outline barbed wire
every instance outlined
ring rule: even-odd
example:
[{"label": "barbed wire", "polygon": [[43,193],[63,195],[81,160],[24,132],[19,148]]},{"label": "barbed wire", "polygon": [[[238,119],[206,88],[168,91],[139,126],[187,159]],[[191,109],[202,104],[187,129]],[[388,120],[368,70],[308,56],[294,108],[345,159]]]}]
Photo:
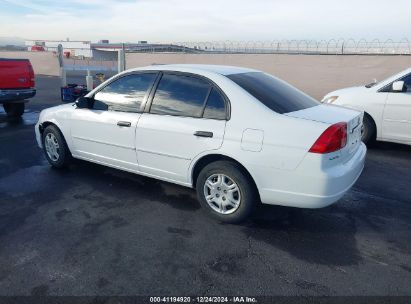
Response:
[{"label": "barbed wire", "polygon": [[[411,55],[411,41],[405,38],[398,41],[388,39],[383,41],[378,39],[371,40],[361,39],[360,40],[348,39],[312,40],[283,40],[261,41],[212,41],[194,42],[146,43],[132,44],[124,43],[126,53],[195,53],[208,54],[212,53],[229,54],[316,54],[343,55]],[[77,51],[84,51],[90,53],[92,60],[107,61],[113,61],[112,66],[114,66],[116,61],[115,56],[106,56],[108,52],[102,52],[96,56],[91,48],[67,48],[70,53],[70,59],[75,60],[90,60],[89,56]],[[46,51],[54,51],[54,48],[46,48]],[[72,65],[81,64],[76,61]],[[111,51],[115,51],[115,47]]]},{"label": "barbed wire", "polygon": [[380,55],[384,54],[399,55],[407,55],[411,54],[411,42],[406,38],[394,42],[392,39],[383,40],[375,39],[370,41],[365,39],[356,40],[352,39],[309,40],[283,40],[261,41],[215,41],[193,42],[177,42],[169,44],[180,47],[182,52],[203,52],[226,53],[276,53],[299,54],[371,54]]}]

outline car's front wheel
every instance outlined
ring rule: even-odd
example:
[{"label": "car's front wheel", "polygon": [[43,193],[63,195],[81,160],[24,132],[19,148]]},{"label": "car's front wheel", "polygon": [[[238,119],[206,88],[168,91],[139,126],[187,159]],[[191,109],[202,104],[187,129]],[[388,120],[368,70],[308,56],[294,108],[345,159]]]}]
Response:
[{"label": "car's front wheel", "polygon": [[69,162],[71,158],[71,154],[68,148],[64,138],[62,134],[58,128],[53,125],[49,125],[44,129],[42,136],[42,140],[43,148],[46,158],[50,164],[54,167],[59,168],[65,167]]},{"label": "car's front wheel", "polygon": [[376,129],[375,124],[372,118],[366,112],[363,119],[363,120],[362,141],[366,144],[372,143],[375,139],[376,135]]},{"label": "car's front wheel", "polygon": [[19,117],[23,115],[25,107],[25,103],[4,103],[3,106],[5,111],[9,117]]},{"label": "car's front wheel", "polygon": [[216,161],[204,167],[197,178],[196,187],[198,197],[203,207],[208,210],[211,215],[223,222],[232,223],[237,223],[242,221],[250,215],[257,201],[257,192],[251,179],[242,168],[233,162],[225,161]]}]

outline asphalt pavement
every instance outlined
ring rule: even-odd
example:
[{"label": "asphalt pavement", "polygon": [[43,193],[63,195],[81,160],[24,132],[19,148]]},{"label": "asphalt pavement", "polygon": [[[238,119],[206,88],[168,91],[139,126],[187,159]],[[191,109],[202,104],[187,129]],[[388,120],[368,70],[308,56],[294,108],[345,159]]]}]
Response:
[{"label": "asphalt pavement", "polygon": [[14,120],[7,118],[4,111],[0,110],[0,295],[192,295],[357,295],[394,296],[411,294],[411,146],[383,143],[376,143],[368,152],[365,169],[358,182],[338,203],[324,209],[310,210],[272,206],[261,206],[249,221],[238,225],[220,224],[202,211],[196,199],[194,190],[77,160],[66,170],[56,170],[50,167],[35,142],[34,127],[41,109],[60,104],[59,78],[39,76],[37,80],[38,94],[28,103],[22,119]]}]

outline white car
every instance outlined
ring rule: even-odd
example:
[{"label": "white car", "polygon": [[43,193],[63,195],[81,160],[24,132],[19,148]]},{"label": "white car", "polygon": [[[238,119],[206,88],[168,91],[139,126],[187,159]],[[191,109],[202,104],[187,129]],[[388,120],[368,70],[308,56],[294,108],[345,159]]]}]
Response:
[{"label": "white car", "polygon": [[368,142],[374,140],[387,141],[411,145],[411,68],[402,72],[377,83],[377,82],[365,86],[353,87],[339,90],[329,93],[323,98],[322,102],[346,107],[366,112],[364,113],[364,124],[363,141]]},{"label": "white car", "polygon": [[363,170],[366,148],[361,141],[362,112],[321,104],[283,81],[259,71],[236,67],[201,65],[157,65],[125,71],[106,81],[76,103],[53,107],[42,111],[35,128],[38,145],[44,148],[46,158],[52,166],[61,167],[68,163],[70,156],[189,187],[195,187],[201,204],[220,220],[227,222],[237,222],[246,218],[258,202],[305,208],[320,208],[336,202],[355,182]]}]

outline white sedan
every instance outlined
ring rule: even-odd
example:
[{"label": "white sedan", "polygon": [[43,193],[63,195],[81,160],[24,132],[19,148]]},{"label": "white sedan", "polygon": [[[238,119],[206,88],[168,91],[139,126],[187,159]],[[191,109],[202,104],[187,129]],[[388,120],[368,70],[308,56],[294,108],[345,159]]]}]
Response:
[{"label": "white sedan", "polygon": [[351,188],[363,170],[366,148],[361,141],[362,112],[321,104],[288,84],[272,76],[259,71],[236,67],[201,65],[157,65],[125,71],[111,78],[75,103],[53,107],[42,111],[35,129],[38,145],[44,148],[46,158],[53,167],[66,166],[71,157],[85,160],[189,187],[195,187],[201,204],[220,220],[227,222],[237,222],[246,218],[258,202],[305,208],[322,208],[337,201]]},{"label": "white sedan", "polygon": [[376,139],[382,141],[387,141],[411,145],[411,68],[404,71],[377,83],[377,82],[365,86],[353,87],[339,90],[329,93],[323,98],[322,102],[346,107],[366,112],[364,113],[364,130],[362,138],[366,143]]}]

